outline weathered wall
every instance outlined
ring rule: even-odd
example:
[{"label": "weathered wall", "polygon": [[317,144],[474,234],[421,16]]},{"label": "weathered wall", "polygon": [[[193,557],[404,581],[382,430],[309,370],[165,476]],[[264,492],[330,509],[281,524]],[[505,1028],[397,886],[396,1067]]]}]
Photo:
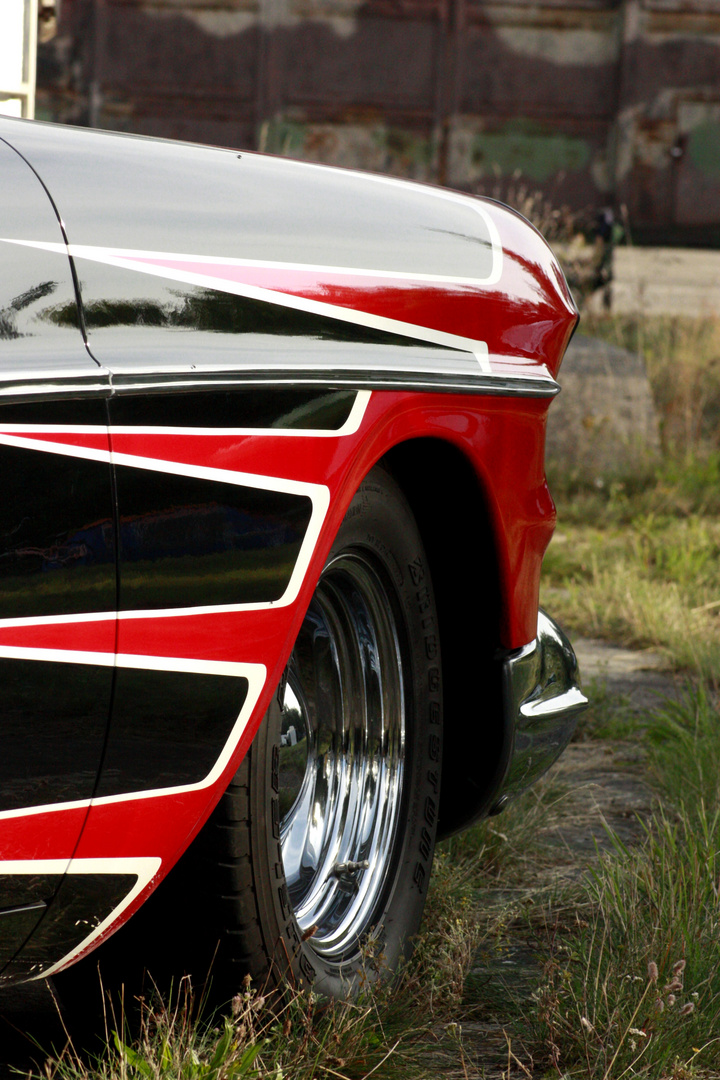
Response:
[{"label": "weathered wall", "polygon": [[395,173],[504,197],[521,183],[541,190],[556,206],[565,203],[576,209],[624,203],[638,237],[720,243],[720,3],[706,0],[363,0],[63,0],[59,36],[40,53],[39,116],[106,127],[263,149],[311,159]]}]

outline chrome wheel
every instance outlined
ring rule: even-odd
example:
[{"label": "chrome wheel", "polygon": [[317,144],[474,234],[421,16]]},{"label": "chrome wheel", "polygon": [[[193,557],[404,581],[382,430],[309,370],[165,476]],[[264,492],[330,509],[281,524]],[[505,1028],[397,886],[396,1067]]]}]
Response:
[{"label": "chrome wheel", "polygon": [[302,933],[312,938],[313,951],[331,960],[339,960],[358,951],[359,942],[373,927],[389,885],[402,802],[405,753],[406,701],[402,656],[405,648],[397,616],[398,602],[387,572],[370,550],[358,549],[344,552],[326,566],[291,656],[281,697],[281,733],[279,759],[280,836],[283,866],[293,913]]},{"label": "chrome wheel", "polygon": [[[335,536],[279,687],[270,699],[265,717],[233,780],[195,844],[211,873],[207,885],[201,872],[189,875],[210,896],[201,941],[218,993],[234,994],[248,974],[262,989],[313,987],[317,993],[344,999],[398,966],[411,952],[427,894],[439,808],[442,738],[442,695],[438,622],[429,567],[412,511],[396,483],[383,467],[374,468],[361,483]],[[367,962],[380,955],[383,963]]]}]

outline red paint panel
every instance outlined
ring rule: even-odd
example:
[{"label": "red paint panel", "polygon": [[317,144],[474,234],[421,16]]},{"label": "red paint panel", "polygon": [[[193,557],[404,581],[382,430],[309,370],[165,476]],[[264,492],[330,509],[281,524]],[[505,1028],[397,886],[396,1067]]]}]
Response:
[{"label": "red paint panel", "polygon": [[[328,480],[327,471],[337,451],[337,445],[331,437],[316,439],[294,435],[274,436],[232,435],[156,433],[127,434],[111,431],[112,452],[201,467],[228,470],[228,482],[234,482],[233,473],[243,472],[259,478],[268,477],[320,484],[326,484]],[[343,455],[348,450],[343,439]],[[354,443],[358,441],[358,436],[350,436]]]},{"label": "red paint panel", "polygon": [[174,851],[179,843],[183,843],[204,810],[210,796],[206,789],[182,794],[130,799],[93,806],[76,852],[75,858],[121,858],[154,857]]},{"label": "red paint panel", "polygon": [[67,809],[29,813],[21,817],[3,817],[0,821],[0,834],[2,838],[0,853],[2,860],[70,859],[74,852],[80,830],[88,813],[87,806],[74,806]]},{"label": "red paint panel", "polygon": [[378,274],[360,275],[330,267],[307,270],[300,267],[264,267],[202,262],[170,258],[128,257],[128,264],[141,263],[196,274],[215,282],[221,280],[306,299],[377,317],[487,343],[490,352],[522,358],[531,365],[546,364],[555,374],[578,315],[564,280],[540,236],[527,233],[527,224],[509,213],[503,212],[503,269],[497,283],[399,280]]},{"label": "red paint panel", "polygon": [[122,654],[175,657],[224,662],[269,663],[273,666],[274,656],[272,652],[282,639],[295,615],[295,606],[287,606],[262,611],[212,612],[181,616],[158,617],[122,618],[118,624],[118,652]]},{"label": "red paint panel", "polygon": [[[108,453],[108,438],[107,431],[97,433],[89,432],[44,432],[31,429],[27,431],[12,430],[6,433],[12,437],[18,437],[40,442],[57,444],[71,447],[86,448]],[[0,432],[4,429],[0,428]]]},{"label": "red paint panel", "polygon": [[80,615],[77,622],[51,622],[22,626],[0,626],[0,646],[30,649],[47,649],[74,652],[90,652],[113,653],[115,649],[116,622],[114,616],[102,621],[83,621]]}]

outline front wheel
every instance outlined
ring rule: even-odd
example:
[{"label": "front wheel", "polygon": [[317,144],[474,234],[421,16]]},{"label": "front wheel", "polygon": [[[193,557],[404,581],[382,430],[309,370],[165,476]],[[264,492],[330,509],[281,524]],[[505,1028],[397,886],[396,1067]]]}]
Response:
[{"label": "front wheel", "polygon": [[207,826],[214,858],[220,939],[216,972],[236,987],[248,971],[260,984],[312,985],[320,992],[341,997],[356,987],[360,978],[393,969],[408,952],[419,925],[430,872],[439,799],[441,736],[441,686],[436,613],[427,564],[414,518],[399,488],[384,470],[376,467],[361,485],[346,515],[321,576],[278,691],[247,756]]}]

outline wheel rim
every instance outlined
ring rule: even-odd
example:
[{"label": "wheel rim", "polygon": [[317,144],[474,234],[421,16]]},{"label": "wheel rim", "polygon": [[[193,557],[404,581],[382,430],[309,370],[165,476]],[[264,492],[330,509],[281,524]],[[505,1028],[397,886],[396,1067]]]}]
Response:
[{"label": "wheel rim", "polygon": [[283,866],[292,907],[302,933],[312,938],[312,947],[326,958],[340,960],[354,953],[373,926],[389,887],[402,800],[405,747],[406,707],[402,659],[403,645],[398,634],[396,594],[386,573],[374,554],[360,550],[343,553],[325,568],[291,656],[281,702],[282,718],[279,769],[280,793],[280,835]]}]

